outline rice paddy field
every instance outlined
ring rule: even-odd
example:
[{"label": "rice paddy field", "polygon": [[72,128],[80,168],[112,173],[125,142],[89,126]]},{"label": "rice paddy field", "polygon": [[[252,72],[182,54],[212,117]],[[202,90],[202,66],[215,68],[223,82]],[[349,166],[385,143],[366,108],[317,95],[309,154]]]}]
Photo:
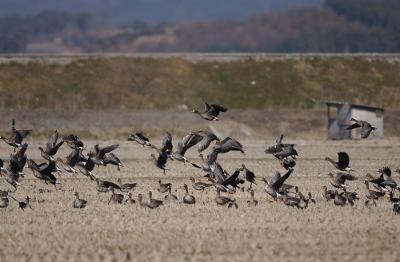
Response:
[{"label": "rice paddy field", "polygon": [[[266,146],[274,144],[274,137],[263,140],[240,140],[244,146],[246,154],[232,152],[220,156],[219,163],[231,173],[243,163],[257,175],[257,184],[255,188],[255,197],[260,203],[255,207],[247,207],[250,193],[239,191],[229,197],[236,198],[239,209],[218,206],[215,202],[216,192],[213,188],[200,192],[192,190],[190,177],[205,181],[202,171],[175,161],[167,163],[169,169],[166,175],[154,166],[150,157],[151,149],[123,140],[98,141],[85,141],[89,148],[100,142],[104,144],[119,143],[120,147],[115,152],[126,165],[119,171],[112,166],[95,169],[94,176],[116,182],[119,177],[124,182],[134,182],[139,184],[133,193],[135,200],[140,192],[145,195],[145,202],[150,189],[156,199],[164,199],[165,194],[157,193],[158,181],[173,183],[173,193],[178,196],[179,201],[167,203],[155,210],[144,209],[137,204],[107,204],[110,194],[96,192],[96,183],[82,176],[65,174],[56,176],[62,181],[57,189],[34,178],[28,168],[21,185],[13,196],[20,200],[29,195],[33,209],[20,210],[17,202],[11,200],[10,207],[0,210],[0,261],[312,261],[398,261],[400,254],[399,244],[400,216],[395,215],[387,198],[379,200],[376,207],[365,208],[365,186],[363,182],[368,171],[375,176],[378,168],[389,166],[394,170],[399,168],[400,140],[395,138],[344,141],[312,140],[286,138],[285,142],[297,143],[299,157],[294,172],[287,182],[298,186],[303,193],[311,192],[317,203],[303,210],[287,207],[283,203],[273,201],[264,191],[263,177],[270,179],[275,170],[281,170],[278,161],[263,152]],[[361,199],[353,206],[338,207],[322,198],[322,186],[329,186],[329,174],[334,168],[323,159],[327,156],[335,158],[338,151],[346,151],[351,156],[351,165],[359,179],[349,183],[349,190],[357,191]],[[197,201],[193,207],[182,203],[184,182],[188,184]],[[29,140],[28,157],[39,160],[40,156],[37,147],[46,141]],[[73,209],[74,191],[89,202],[85,209]],[[12,150],[4,143],[0,143],[0,158],[7,158]],[[194,162],[201,162],[194,149],[188,151],[189,158]],[[64,145],[59,153],[60,157],[66,156],[71,150]],[[11,189],[1,177],[0,190]],[[399,181],[398,174],[394,174],[394,179]]]}]

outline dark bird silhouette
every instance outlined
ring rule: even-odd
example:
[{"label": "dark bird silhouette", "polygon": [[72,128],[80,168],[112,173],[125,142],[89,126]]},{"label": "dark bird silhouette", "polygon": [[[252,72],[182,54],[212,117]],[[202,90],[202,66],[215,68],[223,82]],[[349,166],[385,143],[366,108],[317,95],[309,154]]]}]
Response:
[{"label": "dark bird silhouette", "polygon": [[351,121],[356,122],[346,128],[348,130],[356,129],[357,128],[361,128],[361,138],[364,139],[368,138],[372,131],[377,129],[374,127],[369,123],[366,121],[362,121],[351,118]]},{"label": "dark bird silhouette", "polygon": [[345,183],[346,181],[350,181],[357,180],[358,178],[352,175],[346,173],[340,172],[336,173],[336,175],[332,173],[327,174],[331,177],[332,180],[330,181],[331,185],[337,188],[344,188],[346,187]]},{"label": "dark bird silhouette", "polygon": [[326,160],[332,164],[336,168],[342,171],[354,171],[349,167],[350,159],[349,155],[345,152],[338,152],[338,160],[337,162],[327,156],[325,159]]},{"label": "dark bird silhouette", "polygon": [[232,151],[239,151],[244,154],[243,145],[236,140],[232,138],[228,137],[221,141],[217,141],[215,146],[213,147],[218,150],[219,153],[226,153]]},{"label": "dark bird silhouette", "polygon": [[271,180],[264,188],[265,192],[275,199],[276,199],[283,196],[278,192],[284,183],[289,177],[292,174],[293,170],[294,169],[289,169],[282,177],[280,173],[281,172],[276,171],[275,174]]},{"label": "dark bird silhouette", "polygon": [[75,199],[73,202],[73,208],[76,208],[81,209],[86,207],[87,203],[87,201],[83,199],[79,198],[79,193],[77,192],[74,193]]},{"label": "dark bird silhouette", "polygon": [[218,117],[221,112],[227,112],[227,108],[223,106],[215,104],[210,104],[206,102],[204,102],[204,110],[201,112],[196,109],[193,109],[192,112],[193,113],[197,114],[202,118],[209,121],[218,121],[219,119]]},{"label": "dark bird silhouette", "polygon": [[151,146],[151,144],[149,138],[142,132],[136,132],[138,133],[130,134],[128,141],[132,141],[136,142],[141,145],[144,146]]},{"label": "dark bird silhouette", "polygon": [[0,136],[0,139],[4,140],[7,144],[15,148],[14,149],[14,150],[22,145],[23,140],[30,134],[32,130],[23,129],[21,130],[17,130],[15,127],[15,121],[16,120],[12,119],[12,126],[10,135],[6,137],[4,136]]},{"label": "dark bird silhouette", "polygon": [[54,157],[55,155],[58,151],[61,146],[64,142],[65,141],[62,141],[58,142],[59,136],[58,132],[56,129],[53,134],[50,137],[46,145],[46,149],[43,149],[43,147],[39,147],[39,149],[41,152],[41,156],[45,159],[49,161],[53,161],[55,160]]},{"label": "dark bird silhouette", "polygon": [[77,135],[71,134],[63,137],[63,141],[67,143],[67,145],[71,147],[73,149],[85,149],[84,144]]}]

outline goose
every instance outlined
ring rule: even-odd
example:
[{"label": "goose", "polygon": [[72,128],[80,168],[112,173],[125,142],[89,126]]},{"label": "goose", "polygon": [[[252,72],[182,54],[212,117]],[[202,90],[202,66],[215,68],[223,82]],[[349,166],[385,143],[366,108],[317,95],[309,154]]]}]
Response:
[{"label": "goose", "polygon": [[332,159],[328,157],[325,158],[325,160],[331,163],[337,169],[343,171],[353,171],[350,167],[349,165],[350,161],[349,155],[345,152],[338,152],[338,160],[337,162]]},{"label": "goose", "polygon": [[300,209],[304,209],[308,207],[309,202],[311,202],[315,204],[315,200],[312,197],[310,191],[308,194],[308,198],[304,198],[306,197],[300,192],[298,192],[299,197],[299,201],[297,205],[297,208]]},{"label": "goose", "polygon": [[323,188],[323,197],[327,200],[325,201],[329,201],[335,198],[336,193],[332,190],[327,190],[327,187],[325,186],[321,187]]},{"label": "goose", "polygon": [[118,171],[120,171],[120,168],[123,167],[124,167],[124,165],[121,161],[115,154],[111,153],[110,153],[106,155],[102,162],[106,166],[110,164],[113,165],[117,166]]},{"label": "goose", "polygon": [[274,154],[280,152],[285,147],[293,147],[296,145],[294,144],[286,144],[282,143],[284,136],[282,133],[276,140],[276,145],[269,147],[264,151],[267,154]]},{"label": "goose", "polygon": [[19,130],[15,129],[15,119],[12,119],[12,125],[11,132],[10,136],[6,137],[4,136],[0,136],[0,139],[4,141],[4,142],[13,147],[15,152],[15,149],[21,146],[24,139],[25,138],[30,134],[32,130]]},{"label": "goose", "polygon": [[366,197],[367,199],[364,204],[366,205],[364,206],[369,206],[371,203],[376,206],[376,204],[375,200],[376,200],[384,196],[385,194],[384,192],[371,190],[369,187],[369,183],[368,181],[364,181],[364,182],[366,186]]},{"label": "goose", "polygon": [[[202,136],[192,132],[185,136],[183,138],[178,144],[177,149],[176,151],[172,153],[172,158],[176,160],[181,161],[185,163],[187,162],[193,165],[185,156],[186,151],[190,148],[199,143],[203,138]],[[195,165],[193,166],[197,167],[199,166]]]},{"label": "goose", "polygon": [[83,149],[85,148],[84,144],[80,139],[79,137],[73,134],[68,135],[63,137],[63,141],[67,143],[67,145],[73,149]]},{"label": "goose", "polygon": [[374,187],[378,189],[380,191],[391,191],[394,189],[398,188],[397,184],[391,176],[392,173],[390,168],[388,167],[384,167],[378,171],[381,175],[377,178],[371,177],[373,176],[368,173],[366,178],[370,178],[369,183],[370,183],[374,184]]},{"label": "goose", "polygon": [[82,174],[88,177],[92,180],[95,180],[95,177],[92,172],[94,170],[95,166],[95,162],[93,159],[93,152],[89,152],[88,154],[88,158],[83,162],[78,162],[76,165],[81,174]]},{"label": "goose", "polygon": [[128,197],[125,201],[125,203],[134,204],[136,203],[135,199],[133,199],[133,197],[131,196],[133,196],[131,192],[129,192],[128,195]]},{"label": "goose", "polygon": [[347,199],[344,195],[344,192],[338,193],[338,192],[336,189],[335,192],[334,204],[338,206],[342,206],[346,205]]},{"label": "goose", "polygon": [[377,128],[372,126],[371,124],[366,121],[357,120],[353,118],[352,117],[350,121],[356,122],[346,128],[348,130],[356,129],[361,127],[361,138],[364,139],[368,138],[372,131],[377,129]]},{"label": "goose", "polygon": [[283,159],[291,157],[292,159],[296,159],[297,155],[298,157],[298,153],[297,150],[294,148],[295,147],[290,145],[290,146],[283,147],[279,152],[273,154],[274,157],[280,160],[281,164],[282,166],[283,164]]},{"label": "goose", "polygon": [[152,191],[149,191],[149,202],[152,204],[159,205],[157,206],[163,205],[163,201],[156,199],[155,200],[152,196]]},{"label": "goose", "polygon": [[393,191],[390,191],[389,194],[389,199],[391,203],[398,203],[400,202],[400,198],[395,198],[394,195]]},{"label": "goose", "polygon": [[288,170],[290,168],[294,168],[296,164],[296,162],[293,158],[289,156],[290,157],[285,157],[281,160],[280,161],[281,166],[286,170]]},{"label": "goose", "polygon": [[158,180],[159,186],[160,187],[156,190],[161,193],[165,193],[168,192],[169,188],[173,187],[172,186],[172,184],[170,183],[164,183],[164,185],[161,181],[161,179]]},{"label": "goose", "polygon": [[74,167],[75,167],[77,163],[81,160],[81,153],[82,149],[78,148],[76,148],[67,156],[66,160],[60,159],[62,158],[57,158],[57,162],[61,163],[62,165],[62,169],[67,172],[72,173],[77,173],[77,172]]},{"label": "goose", "polygon": [[393,212],[396,214],[400,214],[400,204],[399,203],[395,203],[393,206]]},{"label": "goose", "polygon": [[187,184],[184,184],[185,194],[183,198],[183,203],[186,204],[195,204],[196,202],[196,200],[194,196],[189,194],[188,189],[188,188]]},{"label": "goose", "polygon": [[196,182],[194,178],[192,176],[190,179],[192,183],[192,188],[195,190],[200,191],[204,191],[204,189],[206,189],[212,186],[212,184],[200,182]]},{"label": "goose", "polygon": [[215,199],[215,203],[216,201],[217,205],[226,206],[228,206],[228,208],[234,207],[238,208],[238,206],[235,199],[233,199],[226,197],[220,195],[220,191],[221,190],[217,189],[217,197]]},{"label": "goose", "polygon": [[292,173],[294,169],[290,169],[284,174],[286,175],[281,176],[280,172],[276,171],[274,176],[271,180],[271,182],[264,187],[265,192],[269,195],[275,199],[276,199],[282,196],[279,192],[279,190],[287,179]]},{"label": "goose", "polygon": [[97,191],[100,192],[107,192],[111,189],[109,188],[113,188],[117,190],[121,190],[121,187],[118,185],[112,182],[104,180],[101,180],[97,178],[95,178],[95,180],[97,184]]},{"label": "goose", "polygon": [[253,206],[257,206],[258,205],[258,201],[254,199],[254,191],[252,188],[250,191],[251,199],[247,201],[247,203],[249,207]]},{"label": "goose", "polygon": [[339,172],[335,174],[331,173],[328,174],[332,180],[330,181],[331,185],[337,188],[342,188],[346,187],[345,182],[348,181],[353,181],[358,179],[358,178],[352,175],[345,173]]},{"label": "goose", "polygon": [[218,157],[219,151],[219,150],[215,148],[214,147],[208,155],[207,155],[206,159],[204,159],[203,154],[199,154],[200,157],[203,163],[201,167],[203,171],[208,172],[212,172],[211,167],[216,161]]},{"label": "goose", "polygon": [[218,115],[219,117],[220,112],[227,112],[227,108],[223,106],[215,104],[209,104],[208,102],[204,102],[204,110],[205,111],[201,112],[196,109],[194,109],[193,108],[192,113],[197,114],[202,118],[209,121],[219,121]]},{"label": "goose", "polygon": [[122,184],[122,182],[121,178],[117,178],[119,179],[117,180],[120,186],[121,190],[121,192],[127,192],[131,191],[135,189],[137,185],[137,183],[128,183]]},{"label": "goose", "polygon": [[109,205],[111,201],[112,202],[118,204],[122,204],[124,197],[124,195],[116,193],[115,192],[115,188],[113,187],[109,187],[109,191],[110,189],[112,194],[108,202]]},{"label": "goose", "polygon": [[242,164],[242,170],[244,171],[244,175],[247,182],[248,181],[250,184],[249,190],[253,189],[252,188],[252,185],[255,184],[256,186],[256,175],[245,166],[245,164]]},{"label": "goose", "polygon": [[215,182],[221,186],[227,188],[225,187],[231,186],[232,188],[236,188],[238,187],[238,183],[244,182],[245,181],[241,181],[237,178],[242,170],[241,168],[237,168],[231,176],[226,170],[223,170],[221,166],[216,162],[215,161],[212,168],[213,174],[217,181]]},{"label": "goose", "polygon": [[26,151],[28,146],[29,145],[25,143],[19,147],[17,152],[15,154],[11,154],[10,157],[10,163],[14,164],[16,169],[14,170],[20,173],[23,177],[23,170],[26,164],[27,160]]},{"label": "goose", "polygon": [[215,146],[214,147],[214,148],[219,150],[217,151],[220,153],[227,153],[231,151],[239,151],[243,154],[245,154],[242,144],[233,138],[227,137],[225,139],[221,141],[217,141]]},{"label": "goose", "polygon": [[202,138],[199,144],[198,145],[198,152],[200,153],[207,149],[213,141],[220,141],[220,140],[213,132],[209,131],[198,131],[194,133],[196,134],[202,137]]},{"label": "goose", "polygon": [[173,194],[172,194],[171,190],[172,191],[171,187],[168,187],[168,194],[163,198],[167,201],[174,201],[178,200],[177,196]]},{"label": "goose", "polygon": [[295,196],[289,196],[287,190],[285,190],[283,194],[283,198],[282,199],[284,204],[291,207],[298,207],[300,200],[300,198]]},{"label": "goose", "polygon": [[43,149],[43,147],[39,147],[39,149],[41,152],[41,156],[45,159],[49,161],[55,161],[54,156],[58,151],[61,146],[64,142],[65,141],[62,141],[58,142],[59,135],[57,130],[56,129],[50,137],[46,145],[46,149]]},{"label": "goose", "polygon": [[103,147],[100,147],[97,143],[94,147],[94,153],[92,154],[93,160],[93,162],[98,165],[105,165],[103,161],[106,156],[106,154],[111,152],[118,148],[119,146],[119,144],[115,144]]},{"label": "goose", "polygon": [[57,178],[52,174],[57,171],[56,163],[54,161],[50,161],[47,163],[36,164],[36,162],[29,158],[28,162],[28,166],[32,171],[35,177],[39,179],[44,181],[47,185],[49,183],[55,186],[59,184],[61,183],[57,180]]},{"label": "goose", "polygon": [[75,197],[75,201],[74,199],[72,207],[75,208],[81,209],[86,207],[87,203],[87,201],[83,199],[81,199],[79,198],[79,194],[80,193],[76,192],[74,194]]},{"label": "goose", "polygon": [[167,170],[169,170],[166,167],[167,160],[168,158],[166,154],[160,153],[157,158],[154,154],[150,154],[151,158],[153,158],[154,162],[154,163],[158,168],[162,170],[164,175],[165,175]]},{"label": "goose", "polygon": [[141,131],[139,132],[130,134],[128,141],[132,141],[136,142],[144,147],[145,146],[151,146],[151,144],[149,138]]},{"label": "goose", "polygon": [[9,200],[8,196],[9,196],[7,191],[1,191],[0,189],[0,208],[7,208],[9,205]]},{"label": "goose", "polygon": [[173,148],[172,139],[172,135],[168,132],[167,131],[163,138],[161,148],[156,147],[155,145],[151,145],[151,148],[155,149],[159,154],[165,156],[166,158],[173,159],[172,156]]},{"label": "goose", "polygon": [[143,202],[143,198],[142,194],[138,194],[138,201],[140,206],[143,207],[153,209],[157,208],[162,205],[160,204],[159,204],[155,202],[151,202],[147,203]]}]

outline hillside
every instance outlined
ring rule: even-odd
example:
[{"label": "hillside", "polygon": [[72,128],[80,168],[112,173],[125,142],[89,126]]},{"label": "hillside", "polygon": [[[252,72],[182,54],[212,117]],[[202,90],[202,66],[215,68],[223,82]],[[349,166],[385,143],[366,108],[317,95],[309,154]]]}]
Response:
[{"label": "hillside", "polygon": [[132,110],[175,109],[182,105],[197,106],[204,100],[215,101],[237,109],[298,108],[310,108],[314,106],[313,100],[324,99],[343,100],[359,103],[373,104],[387,108],[398,108],[400,104],[400,60],[398,56],[291,56],[245,55],[241,56],[229,55],[220,57],[203,55],[190,56],[137,56],[101,56],[43,57],[21,58],[2,57],[0,67],[0,109],[37,109],[42,108],[58,110],[103,109],[128,109]]}]

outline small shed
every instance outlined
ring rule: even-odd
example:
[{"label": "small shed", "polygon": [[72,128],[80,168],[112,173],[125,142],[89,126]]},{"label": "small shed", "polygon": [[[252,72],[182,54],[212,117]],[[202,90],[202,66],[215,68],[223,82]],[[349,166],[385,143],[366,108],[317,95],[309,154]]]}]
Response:
[{"label": "small shed", "polygon": [[323,102],[327,107],[328,131],[328,139],[345,139],[360,138],[360,129],[346,130],[347,127],[352,124],[351,118],[367,121],[378,129],[371,133],[371,137],[377,137],[382,138],[384,133],[383,126],[383,117],[384,109],[382,108],[364,105],[353,104],[349,103],[331,102]]}]

